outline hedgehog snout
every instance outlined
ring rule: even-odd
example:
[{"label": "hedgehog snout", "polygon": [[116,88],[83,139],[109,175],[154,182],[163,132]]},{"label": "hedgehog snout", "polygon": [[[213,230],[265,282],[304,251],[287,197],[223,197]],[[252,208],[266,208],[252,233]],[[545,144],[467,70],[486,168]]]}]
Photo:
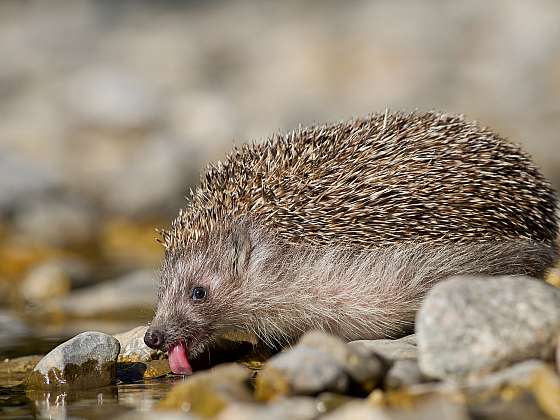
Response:
[{"label": "hedgehog snout", "polygon": [[144,338],[144,343],[149,347],[156,350],[162,348],[165,342],[165,333],[161,330],[150,327],[146,332]]}]

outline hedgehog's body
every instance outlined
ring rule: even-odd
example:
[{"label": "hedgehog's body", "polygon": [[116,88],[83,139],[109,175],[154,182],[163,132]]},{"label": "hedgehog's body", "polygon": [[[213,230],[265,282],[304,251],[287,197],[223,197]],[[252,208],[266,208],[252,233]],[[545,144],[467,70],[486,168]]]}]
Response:
[{"label": "hedgehog's body", "polygon": [[206,173],[187,207],[163,236],[166,251],[157,314],[151,331],[161,332],[161,340],[151,344],[168,347],[177,372],[185,360],[171,355],[188,349],[194,353],[215,334],[231,328],[249,330],[269,342],[289,342],[309,328],[324,328],[349,339],[394,336],[409,330],[421,298],[433,283],[454,274],[526,274],[541,276],[554,259],[556,228],[554,192],[522,150],[489,131],[460,118],[431,113],[406,115],[394,114],[302,130],[236,151]]}]

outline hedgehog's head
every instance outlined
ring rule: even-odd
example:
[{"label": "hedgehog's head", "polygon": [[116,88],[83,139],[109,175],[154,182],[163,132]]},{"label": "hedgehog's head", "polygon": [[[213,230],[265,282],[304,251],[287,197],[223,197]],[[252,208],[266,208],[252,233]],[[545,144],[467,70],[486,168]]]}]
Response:
[{"label": "hedgehog's head", "polygon": [[144,338],[145,343],[150,347],[168,352],[171,370],[177,374],[188,374],[192,372],[189,359],[199,354],[212,339],[222,332],[237,328],[246,321],[247,312],[245,303],[249,297],[244,291],[248,274],[248,266],[252,250],[250,230],[247,225],[242,224],[234,227],[212,232],[188,244],[168,248],[162,266],[157,306],[155,316]]}]

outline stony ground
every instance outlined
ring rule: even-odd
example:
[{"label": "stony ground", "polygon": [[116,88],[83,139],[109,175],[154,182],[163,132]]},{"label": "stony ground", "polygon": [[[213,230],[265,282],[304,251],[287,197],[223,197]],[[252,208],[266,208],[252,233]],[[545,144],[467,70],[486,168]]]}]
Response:
[{"label": "stony ground", "polygon": [[[265,419],[435,419],[533,419],[560,418],[560,380],[557,356],[560,352],[560,290],[540,280],[524,277],[465,278],[458,277],[442,282],[430,291],[417,316],[416,334],[398,339],[345,341],[320,331],[307,332],[295,345],[275,354],[263,346],[223,339],[220,349],[214,348],[214,360],[220,362],[213,365],[203,365],[206,355],[194,361],[195,374],[175,384],[151,409],[127,411],[121,418],[158,418],[163,415],[170,418]],[[148,349],[142,339],[147,327],[139,327],[115,337],[100,332],[85,332],[60,345],[44,357],[27,357],[0,362],[0,380],[14,387],[23,386],[35,401],[52,400],[54,396],[107,386],[115,382],[138,383],[154,378],[172,377],[165,355]],[[51,415],[48,409],[43,408],[42,415]]]}]

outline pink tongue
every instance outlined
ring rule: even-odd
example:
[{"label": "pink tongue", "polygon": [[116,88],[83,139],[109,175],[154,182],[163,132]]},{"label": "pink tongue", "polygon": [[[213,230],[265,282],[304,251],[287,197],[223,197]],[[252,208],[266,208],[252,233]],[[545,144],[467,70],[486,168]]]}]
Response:
[{"label": "pink tongue", "polygon": [[168,352],[169,364],[171,369],[174,374],[188,375],[192,374],[192,368],[187,357],[187,350],[186,346],[184,342],[180,342],[172,347]]}]

